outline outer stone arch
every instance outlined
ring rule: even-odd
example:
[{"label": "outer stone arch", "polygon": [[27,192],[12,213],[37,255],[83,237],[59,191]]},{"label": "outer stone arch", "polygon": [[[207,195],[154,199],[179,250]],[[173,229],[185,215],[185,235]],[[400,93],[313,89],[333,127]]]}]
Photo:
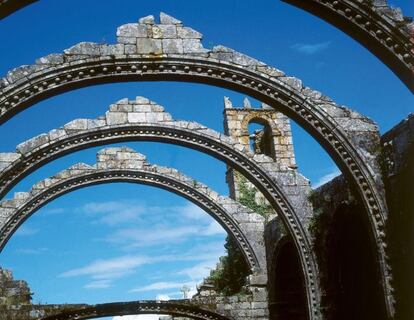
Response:
[{"label": "outer stone arch", "polygon": [[387,0],[344,0],[338,1],[316,0],[281,0],[284,2],[291,4],[307,11],[317,16],[338,28],[359,42],[375,55],[395,73],[408,88],[414,94],[414,24],[411,17],[404,17],[399,8],[393,8],[387,4]]},{"label": "outer stone arch", "polygon": [[222,196],[195,180],[182,174],[175,169],[153,165],[148,163],[145,156],[129,148],[110,148],[99,151],[97,155],[97,164],[92,166],[82,163],[77,164],[61,172],[34,185],[29,192],[22,192],[16,193],[13,199],[0,201],[0,252],[20,225],[40,208],[60,196],[80,188],[110,182],[129,182],[150,185],[170,191],[188,199],[208,212],[230,234],[234,237],[244,255],[253,277],[259,275],[266,275],[266,252],[263,244],[264,218],[228,197]]},{"label": "outer stone arch", "polygon": [[308,237],[305,224],[312,214],[312,210],[309,204],[308,195],[310,190],[308,181],[301,176],[295,171],[280,167],[270,158],[263,155],[254,155],[229,137],[214,131],[194,122],[178,121],[173,121],[171,115],[165,112],[163,108],[145,98],[137,97],[135,101],[121,100],[117,103],[112,105],[106,115],[97,119],[77,119],[60,128],[38,136],[19,145],[15,153],[8,153],[0,154],[0,169],[0,179],[3,194],[14,184],[30,172],[45,163],[71,152],[91,146],[124,141],[158,141],[186,146],[209,154],[227,163],[243,174],[254,183],[269,201],[283,220],[299,251],[307,285],[309,313],[316,319],[319,314],[318,305],[320,297],[318,278],[318,270]]},{"label": "outer stone arch", "polygon": [[[385,0],[366,0],[360,1],[352,0],[340,1],[312,0],[281,0],[287,3],[294,5],[311,13],[332,24],[352,37],[366,47],[394,72],[413,93],[414,91],[414,25],[411,17],[404,17],[400,9],[390,7]],[[3,0],[0,4],[0,19],[25,6],[38,0]]]},{"label": "outer stone arch", "polygon": [[38,1],[39,0],[0,0],[0,19],[2,19],[16,11],[28,5]]},{"label": "outer stone arch", "polygon": [[44,318],[41,320],[56,320],[89,319],[114,316],[150,314],[166,314],[179,317],[183,317],[198,320],[231,320],[228,318],[200,307],[191,305],[186,301],[134,301],[132,302],[124,302],[100,304],[86,307],[82,309],[66,312]]},{"label": "outer stone arch", "polygon": [[68,90],[100,83],[122,81],[185,81],[206,83],[236,90],[250,95],[266,103],[284,113],[300,124],[324,147],[355,186],[366,209],[373,241],[376,247],[378,262],[381,272],[383,290],[389,316],[393,314],[393,294],[385,249],[385,232],[384,227],[387,217],[387,211],[384,199],[380,169],[376,159],[379,148],[378,130],[375,124],[367,118],[351,110],[339,106],[320,93],[303,86],[301,81],[265,64],[223,46],[217,46],[212,49],[202,48],[200,33],[190,28],[184,27],[180,21],[165,14],[161,14],[161,23],[156,25],[152,16],[140,19],[139,23],[127,24],[117,28],[118,43],[114,45],[104,45],[93,43],[81,43],[66,50],[64,54],[53,54],[39,59],[35,65],[20,67],[10,72],[0,83],[0,121],[4,121],[35,102]]}]

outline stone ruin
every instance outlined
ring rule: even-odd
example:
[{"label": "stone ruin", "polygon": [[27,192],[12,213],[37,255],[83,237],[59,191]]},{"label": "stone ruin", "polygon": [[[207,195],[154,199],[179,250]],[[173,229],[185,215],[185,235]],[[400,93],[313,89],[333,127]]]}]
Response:
[{"label": "stone ruin", "polygon": [[[97,166],[79,165],[39,183],[28,193],[17,193],[13,200],[2,200],[0,214],[2,247],[22,221],[55,192],[61,192],[66,178],[77,186],[86,182],[85,176],[107,179],[116,171],[120,176],[144,180],[158,179],[178,192],[184,188],[204,205],[210,203],[211,209],[236,238],[251,268],[251,273],[246,275],[247,295],[222,296],[209,279],[204,280],[194,298],[172,302],[144,301],[96,305],[35,305],[30,302],[31,292],[25,282],[13,280],[10,272],[0,269],[0,309],[8,319],[85,319],[100,316],[127,314],[167,313],[174,319],[380,319],[413,319],[414,313],[410,299],[414,291],[411,281],[413,239],[411,229],[414,204],[410,189],[414,176],[413,166],[414,122],[413,114],[380,138],[375,122],[354,111],[336,104],[329,98],[303,85],[301,81],[250,57],[223,46],[203,48],[201,33],[185,26],[177,19],[162,13],[158,24],[151,15],[117,29],[117,44],[78,43],[60,54],[54,54],[38,59],[34,65],[19,67],[9,72],[0,82],[0,122],[4,121],[36,102],[59,92],[101,81],[126,79],[140,81],[149,79],[199,81],[234,88],[266,102],[255,109],[247,99],[241,108],[235,108],[229,99],[225,97],[224,120],[224,135],[196,123],[174,120],[162,107],[143,98],[133,102],[122,100],[112,106],[105,116],[97,119],[79,119],[20,144],[15,151],[0,154],[0,192],[4,195],[12,186],[42,163],[60,156],[59,151],[89,146],[91,141],[113,141],[119,135],[132,139],[170,139],[225,159],[228,166],[226,178],[232,199],[226,200],[200,184],[207,195],[203,198],[186,177],[171,184],[171,171],[158,172],[154,167],[143,165],[144,161],[119,161],[118,154],[134,154],[128,150],[102,151]],[[369,2],[347,0],[340,4],[313,0],[306,4],[308,10],[323,17],[329,12],[337,17],[338,25],[352,35],[355,27],[366,26],[357,36],[394,70],[410,89],[414,88],[413,73],[412,24],[397,10],[388,7],[385,0]],[[313,191],[307,179],[299,174],[296,163],[289,120],[284,114],[288,114],[308,130],[339,164],[344,174]],[[243,221],[228,217],[237,217],[243,200],[243,187],[254,191],[254,208],[269,207],[269,212],[256,221],[260,227],[242,228],[257,212],[243,212]],[[248,246],[253,229],[261,234],[254,239],[262,239],[260,258],[255,260]],[[222,212],[213,206],[211,197],[223,200]],[[249,123],[261,124],[263,129],[249,134]],[[0,7],[11,4],[12,0],[0,2]]]}]

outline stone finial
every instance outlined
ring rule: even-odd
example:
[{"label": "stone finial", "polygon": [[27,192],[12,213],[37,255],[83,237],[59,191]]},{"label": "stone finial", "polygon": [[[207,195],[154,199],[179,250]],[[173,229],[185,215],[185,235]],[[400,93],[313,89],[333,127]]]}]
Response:
[{"label": "stone finial", "polygon": [[268,110],[272,110],[273,109],[270,105],[263,103],[261,105],[262,110],[263,109]]},{"label": "stone finial", "polygon": [[246,97],[245,99],[244,97],[243,104],[243,108],[250,109],[252,108],[250,100]]},{"label": "stone finial", "polygon": [[139,24],[155,24],[155,20],[153,15],[150,15],[143,17],[138,20],[139,22]]},{"label": "stone finial", "polygon": [[177,25],[181,25],[182,23],[181,21],[163,12],[160,12],[160,23],[162,24],[166,24],[170,25],[173,24]]},{"label": "stone finial", "polygon": [[225,95],[224,100],[224,105],[225,109],[228,109],[233,108],[233,105],[228,96],[227,98]]}]

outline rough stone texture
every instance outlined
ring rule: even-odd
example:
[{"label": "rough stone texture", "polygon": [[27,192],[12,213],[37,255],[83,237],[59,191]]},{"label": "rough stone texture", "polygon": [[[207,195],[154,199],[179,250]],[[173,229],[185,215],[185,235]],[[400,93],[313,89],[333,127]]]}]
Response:
[{"label": "rough stone texture", "polygon": [[414,296],[414,279],[411,274],[414,268],[414,235],[413,231],[414,219],[414,199],[412,190],[412,186],[414,179],[414,114],[411,114],[395,127],[383,135],[381,141],[383,148],[383,165],[385,176],[385,182],[387,201],[390,213],[390,218],[388,224],[387,240],[389,247],[389,253],[393,268],[394,285],[396,292],[396,319],[408,320],[414,318],[414,307],[412,303]]},{"label": "rough stone texture", "polygon": [[[224,99],[224,128],[225,134],[237,141],[239,150],[250,150],[250,139],[253,140],[253,147],[254,159],[266,167],[269,172],[280,181],[285,187],[285,192],[289,195],[294,206],[300,209],[302,225],[306,227],[309,220],[313,214],[312,207],[308,199],[311,190],[309,181],[295,170],[297,167],[293,147],[292,134],[289,119],[284,115],[263,103],[260,108],[252,108],[250,101],[245,97],[243,108],[236,108],[226,96]],[[238,176],[230,166],[226,173],[226,180],[229,187],[230,194],[233,199],[240,199],[238,187],[240,183]],[[265,126],[264,130],[260,130],[249,135],[249,123],[258,123]],[[256,194],[256,202],[260,203],[267,200],[259,190]],[[255,187],[250,182],[246,182],[249,187]]]},{"label": "rough stone texture", "polygon": [[[253,140],[253,152],[257,154],[264,154],[274,159],[283,171],[289,168],[296,168],[296,163],[294,154],[292,136],[289,118],[263,103],[260,108],[252,108],[249,100],[245,98],[243,108],[237,108],[233,107],[231,101],[225,97],[224,121],[225,133],[236,140],[247,149],[250,149],[250,140]],[[256,132],[251,136],[248,129],[250,123],[256,123],[264,125],[269,132],[267,137],[263,137],[263,130]],[[271,141],[263,141],[266,139]]]},{"label": "rough stone texture", "polygon": [[65,310],[77,309],[85,305],[78,304],[76,305],[65,304],[67,305],[52,305],[32,304],[31,299],[32,293],[26,281],[20,280],[14,280],[11,270],[2,269],[0,266],[0,320],[25,320],[36,319],[55,313],[61,312]]}]

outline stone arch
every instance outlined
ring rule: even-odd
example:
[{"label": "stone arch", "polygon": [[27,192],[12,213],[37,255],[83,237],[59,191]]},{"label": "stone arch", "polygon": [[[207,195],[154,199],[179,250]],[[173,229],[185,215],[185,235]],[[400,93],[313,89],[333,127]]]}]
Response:
[{"label": "stone arch", "polygon": [[229,198],[218,194],[203,184],[179,172],[175,169],[153,165],[147,162],[145,156],[129,148],[106,148],[98,152],[96,165],[77,164],[53,176],[35,184],[29,192],[17,192],[13,199],[0,201],[0,252],[20,225],[40,208],[56,198],[77,189],[97,184],[112,182],[129,182],[150,185],[168,190],[185,198],[207,211],[228,233],[234,237],[245,257],[252,275],[266,273],[265,250],[263,243],[264,218]]},{"label": "stone arch", "polygon": [[319,286],[318,271],[305,226],[312,213],[308,197],[310,190],[308,181],[295,171],[291,170],[284,171],[275,164],[272,159],[263,155],[254,155],[229,137],[214,131],[194,122],[174,121],[170,114],[166,113],[162,107],[142,97],[137,97],[135,101],[121,100],[111,106],[109,111],[104,116],[97,119],[80,119],[74,120],[64,126],[33,138],[19,145],[15,153],[6,153],[0,154],[0,179],[3,194],[14,184],[23,177],[43,164],[71,152],[92,146],[124,141],[158,141],[186,146],[211,155],[227,163],[246,176],[264,195],[269,201],[283,220],[292,236],[300,253],[302,266],[306,275],[308,294],[309,311],[314,317],[318,315],[317,305],[319,301]]},{"label": "stone arch", "polygon": [[[413,48],[414,44],[414,24],[411,17],[405,17],[399,8],[393,8],[387,4],[387,0],[372,1],[366,0],[362,1],[350,0],[343,1],[307,0],[281,0],[311,13],[333,25],[349,35],[363,45],[375,55],[395,73],[412,92],[414,92],[414,52]],[[3,0],[0,4],[0,19],[25,6],[38,0]]]},{"label": "stone arch", "polygon": [[39,0],[1,0],[0,3],[0,19],[2,19],[16,11],[24,7],[37,1]]},{"label": "stone arch", "polygon": [[394,8],[387,4],[387,0],[357,0],[328,1],[324,0],[281,0],[307,11],[315,15],[338,28],[353,38],[364,46],[375,55],[397,75],[410,91],[414,93],[414,24],[411,17],[404,17],[400,8]]},{"label": "stone arch", "polygon": [[152,314],[169,315],[188,318],[196,320],[228,320],[232,319],[208,310],[207,310],[201,306],[193,305],[187,301],[133,301],[131,302],[120,302],[100,304],[85,307],[80,309],[58,313],[54,315],[43,318],[42,320],[58,320],[89,319],[105,317],[131,315]]},{"label": "stone arch", "polygon": [[161,14],[161,23],[156,25],[152,16],[141,18],[139,23],[127,24],[117,28],[118,43],[113,45],[104,45],[84,42],[67,49],[64,54],[53,54],[39,59],[35,65],[20,67],[10,72],[0,81],[0,121],[4,121],[25,108],[38,101],[65,91],[94,84],[121,81],[182,81],[206,83],[232,89],[253,96],[290,117],[302,126],[324,147],[355,186],[365,208],[370,224],[372,240],[375,245],[377,259],[381,269],[382,286],[388,314],[393,315],[393,294],[389,273],[388,258],[385,253],[385,234],[384,227],[387,217],[387,211],[384,199],[381,173],[377,160],[379,142],[377,127],[371,120],[351,110],[336,104],[330,99],[318,92],[303,86],[300,80],[286,75],[280,71],[254,59],[222,46],[207,49],[202,46],[200,33],[188,27],[184,27],[180,21],[165,14]]}]

